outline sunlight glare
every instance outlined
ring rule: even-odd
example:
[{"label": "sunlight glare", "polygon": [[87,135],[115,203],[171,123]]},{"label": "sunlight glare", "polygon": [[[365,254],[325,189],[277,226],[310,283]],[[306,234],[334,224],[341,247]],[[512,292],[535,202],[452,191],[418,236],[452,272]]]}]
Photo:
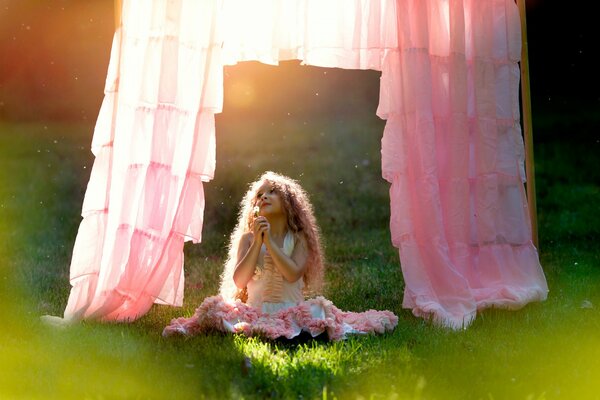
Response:
[{"label": "sunlight glare", "polygon": [[245,108],[251,105],[254,101],[256,96],[256,92],[254,84],[250,80],[246,79],[239,79],[234,82],[228,87],[226,95],[226,99],[229,104],[236,108]]}]

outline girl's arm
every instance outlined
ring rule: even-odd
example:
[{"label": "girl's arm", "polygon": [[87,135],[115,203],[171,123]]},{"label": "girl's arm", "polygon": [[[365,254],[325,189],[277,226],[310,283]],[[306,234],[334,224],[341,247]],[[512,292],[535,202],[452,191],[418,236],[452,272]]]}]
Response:
[{"label": "girl's arm", "polygon": [[262,240],[255,240],[256,235],[251,232],[247,232],[242,237],[238,246],[237,263],[233,275],[233,279],[235,284],[239,289],[243,289],[252,278],[254,274],[261,248]]},{"label": "girl's arm", "polygon": [[276,267],[288,282],[295,282],[303,276],[306,270],[307,265],[308,253],[305,239],[299,235],[290,258],[277,245],[273,245],[271,241],[269,233],[265,233],[265,239],[264,241],[268,251],[268,255],[265,257],[270,257]]}]

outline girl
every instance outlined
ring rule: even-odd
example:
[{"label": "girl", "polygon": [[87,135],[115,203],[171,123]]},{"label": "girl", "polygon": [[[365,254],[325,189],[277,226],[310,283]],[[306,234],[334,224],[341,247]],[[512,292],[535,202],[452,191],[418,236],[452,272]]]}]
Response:
[{"label": "girl", "polygon": [[282,337],[292,339],[304,331],[314,337],[325,332],[331,341],[342,339],[351,333],[382,333],[395,327],[398,319],[392,312],[371,310],[361,313],[343,312],[322,296],[308,300],[304,299],[320,292],[323,278],[323,259],[318,227],[307,195],[298,183],[292,179],[272,172],[267,172],[252,184],[241,203],[238,223],[230,238],[229,253],[221,281],[220,296],[207,297],[191,318],[176,318],[163,330],[163,335],[168,336],[177,333],[189,335],[211,330],[244,334],[248,336],[258,335],[271,339]]}]

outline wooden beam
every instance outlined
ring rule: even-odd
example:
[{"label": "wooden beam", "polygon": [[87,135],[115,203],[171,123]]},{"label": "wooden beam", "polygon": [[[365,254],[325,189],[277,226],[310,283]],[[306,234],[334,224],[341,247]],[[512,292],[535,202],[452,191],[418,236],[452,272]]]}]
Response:
[{"label": "wooden beam", "polygon": [[121,22],[122,4],[122,0],[114,0],[114,11],[115,29],[116,29],[121,26]]},{"label": "wooden beam", "polygon": [[533,243],[539,249],[536,196],[535,181],[535,171],[533,145],[532,116],[529,72],[528,49],[526,17],[526,4],[525,0],[517,0],[520,14],[522,39],[521,60],[520,64],[521,78],[521,91],[523,127],[525,149],[526,187],[528,206],[530,215]]}]

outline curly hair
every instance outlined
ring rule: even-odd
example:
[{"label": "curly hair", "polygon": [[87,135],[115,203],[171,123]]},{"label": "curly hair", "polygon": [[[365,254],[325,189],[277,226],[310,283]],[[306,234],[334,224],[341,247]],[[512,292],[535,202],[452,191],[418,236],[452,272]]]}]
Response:
[{"label": "curly hair", "polygon": [[240,289],[236,287],[233,278],[234,271],[237,263],[238,247],[242,237],[246,233],[252,231],[253,222],[256,217],[254,211],[257,200],[257,191],[265,182],[269,182],[281,198],[282,206],[286,213],[288,229],[297,237],[301,236],[305,239],[308,252],[307,267],[303,277],[305,285],[304,290],[304,296],[311,296],[321,293],[324,269],[320,233],[314,214],[312,205],[307,194],[298,182],[288,177],[268,170],[257,180],[249,185],[249,189],[244,196],[240,204],[237,223],[230,237],[228,248],[228,257],[221,276],[220,293],[224,298],[229,300],[240,299],[245,301],[246,288]]}]

